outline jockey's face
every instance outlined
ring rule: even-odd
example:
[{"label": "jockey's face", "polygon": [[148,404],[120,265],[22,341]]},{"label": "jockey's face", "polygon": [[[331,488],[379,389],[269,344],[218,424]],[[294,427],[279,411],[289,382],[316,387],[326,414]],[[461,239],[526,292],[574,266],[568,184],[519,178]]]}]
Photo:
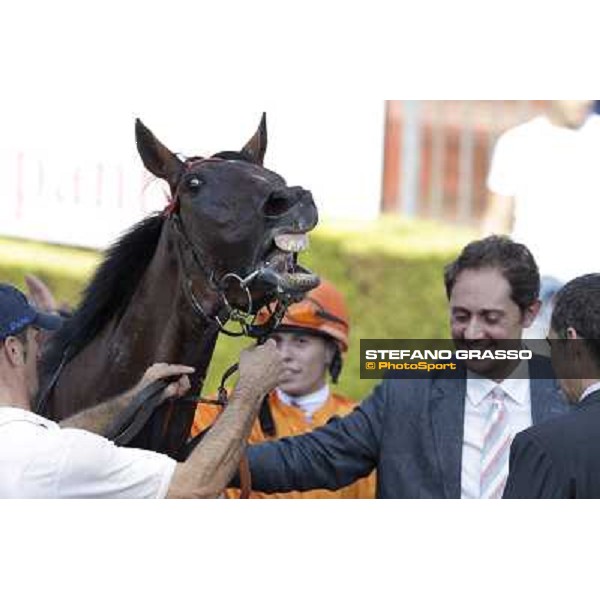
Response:
[{"label": "jockey's face", "polygon": [[320,389],[325,385],[327,378],[327,371],[333,357],[333,348],[326,340],[319,336],[300,332],[276,332],[271,337],[275,341],[284,361],[284,371],[278,385],[281,390],[292,396],[303,396],[314,392]]}]

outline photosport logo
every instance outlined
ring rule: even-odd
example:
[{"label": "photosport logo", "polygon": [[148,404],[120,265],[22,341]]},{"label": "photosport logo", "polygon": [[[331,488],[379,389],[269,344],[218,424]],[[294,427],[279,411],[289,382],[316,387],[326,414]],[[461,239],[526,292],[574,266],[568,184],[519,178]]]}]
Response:
[{"label": "photosport logo", "polygon": [[[522,340],[502,340],[486,341],[484,346],[480,343],[456,343],[451,340],[440,340],[362,339],[360,347],[361,378],[370,379],[378,379],[383,377],[400,378],[427,378],[433,375],[450,378],[463,376],[465,368],[479,372],[484,367],[497,361],[518,363],[531,360],[535,354],[532,349],[524,346]],[[515,377],[523,376],[520,371]]]}]

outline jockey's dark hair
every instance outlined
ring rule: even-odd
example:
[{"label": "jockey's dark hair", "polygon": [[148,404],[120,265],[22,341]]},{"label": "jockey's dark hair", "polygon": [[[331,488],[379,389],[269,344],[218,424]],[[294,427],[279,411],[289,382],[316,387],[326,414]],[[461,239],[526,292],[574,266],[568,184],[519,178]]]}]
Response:
[{"label": "jockey's dark hair", "polygon": [[465,270],[476,270],[492,268],[498,269],[509,284],[511,292],[511,298],[522,312],[533,304],[539,298],[540,284],[540,277],[538,267],[532,254],[525,245],[515,242],[507,236],[494,235],[470,243],[463,249],[457,259],[445,267],[444,274],[444,281],[448,300],[451,295],[458,276]]}]

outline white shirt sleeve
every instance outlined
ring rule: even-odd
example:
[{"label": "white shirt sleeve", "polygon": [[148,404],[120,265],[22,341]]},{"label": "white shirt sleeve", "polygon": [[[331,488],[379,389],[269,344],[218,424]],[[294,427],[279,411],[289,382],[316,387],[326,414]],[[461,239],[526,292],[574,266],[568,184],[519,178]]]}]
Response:
[{"label": "white shirt sleeve", "polygon": [[487,180],[487,188],[493,193],[503,196],[512,197],[516,195],[518,185],[517,183],[519,163],[519,148],[514,142],[515,134],[515,130],[509,130],[499,137],[494,150]]},{"label": "white shirt sleeve", "polygon": [[58,434],[61,439],[60,445],[62,449],[60,463],[57,470],[56,492],[58,498],[165,498],[177,462],[163,454],[140,449],[117,447],[110,441],[98,435],[78,429],[62,429]]}]

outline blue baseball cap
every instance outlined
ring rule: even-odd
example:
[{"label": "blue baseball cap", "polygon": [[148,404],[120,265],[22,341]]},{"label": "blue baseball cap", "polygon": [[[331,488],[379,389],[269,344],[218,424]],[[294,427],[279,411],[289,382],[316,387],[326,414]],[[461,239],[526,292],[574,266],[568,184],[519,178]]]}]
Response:
[{"label": "blue baseball cap", "polygon": [[61,317],[46,313],[40,312],[29,303],[26,296],[16,288],[7,284],[0,284],[0,340],[15,334],[30,326],[49,331],[56,330],[62,325],[63,321]]}]

